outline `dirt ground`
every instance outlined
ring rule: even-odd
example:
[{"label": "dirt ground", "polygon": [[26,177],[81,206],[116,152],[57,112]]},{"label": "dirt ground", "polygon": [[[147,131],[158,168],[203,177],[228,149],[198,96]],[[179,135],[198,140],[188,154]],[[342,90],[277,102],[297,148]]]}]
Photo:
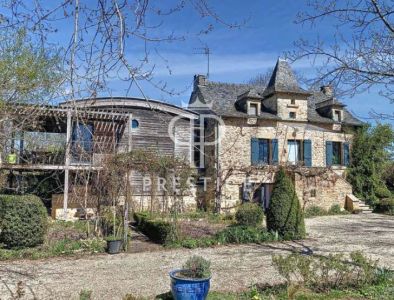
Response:
[{"label": "dirt ground", "polygon": [[337,252],[348,253],[354,250],[361,250],[378,259],[383,266],[394,268],[394,217],[372,214],[364,215],[350,215],[321,217],[306,220],[308,234],[308,238],[301,242],[276,243],[256,245],[224,246],[213,248],[189,250],[185,249],[135,253],[127,253],[114,256],[102,255],[76,259],[68,258],[61,258],[37,261],[17,261],[0,263],[0,300],[11,299],[16,293],[16,284],[20,281],[21,289],[25,294],[21,299],[79,299],[79,292],[84,289],[93,291],[93,299],[120,299],[127,294],[139,295],[151,298],[169,290],[169,282],[168,271],[180,267],[191,254],[199,254],[211,260],[213,273],[212,284],[212,290],[231,290],[235,291],[247,288],[254,283],[274,283],[281,280],[271,264],[271,254],[288,253],[295,250],[313,251],[313,253],[326,254],[330,252]]}]

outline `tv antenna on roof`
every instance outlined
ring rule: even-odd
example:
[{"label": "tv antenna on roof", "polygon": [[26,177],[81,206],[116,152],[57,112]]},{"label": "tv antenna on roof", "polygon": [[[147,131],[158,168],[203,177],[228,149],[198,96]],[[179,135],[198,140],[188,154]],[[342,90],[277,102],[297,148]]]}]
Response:
[{"label": "tv antenna on roof", "polygon": [[206,46],[202,48],[194,48],[200,52],[194,52],[194,54],[201,54],[206,55],[207,59],[207,72],[206,77],[209,78],[210,68],[210,53],[211,55],[210,48],[207,46]]}]

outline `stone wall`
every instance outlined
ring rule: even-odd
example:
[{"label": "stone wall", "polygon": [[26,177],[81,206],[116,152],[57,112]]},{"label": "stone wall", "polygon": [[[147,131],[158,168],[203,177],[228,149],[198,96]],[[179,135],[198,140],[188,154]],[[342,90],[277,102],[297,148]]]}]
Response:
[{"label": "stone wall", "polygon": [[345,208],[346,196],[352,194],[352,187],[343,177],[338,175],[333,169],[322,169],[320,170],[316,170],[316,175],[306,175],[295,173],[294,178],[296,192],[301,204],[304,208],[314,205],[321,207],[327,210],[331,208],[332,205],[337,204],[342,208]]},{"label": "stone wall", "polygon": [[[326,169],[326,141],[350,142],[353,135],[338,132],[303,122],[281,122],[259,119],[255,125],[248,124],[247,119],[237,118],[225,118],[225,125],[219,127],[220,140],[218,161],[220,166],[220,176],[225,179],[222,183],[222,207],[231,209],[241,202],[241,188],[248,174],[251,183],[273,183],[276,166],[267,166],[261,169],[251,166],[251,138],[278,139],[279,155],[279,165],[287,165],[287,140],[292,139],[304,140],[309,139],[312,143],[312,169],[317,168],[324,169],[326,180],[316,178],[312,186],[310,180],[296,176],[294,179],[297,192],[303,204],[307,206],[313,204],[328,208],[337,203],[344,207],[346,194],[351,194],[351,186],[341,177],[345,168],[341,167]],[[315,189],[316,197],[311,196],[311,189]]]},{"label": "stone wall", "polygon": [[255,138],[278,139],[279,155],[279,163],[287,163],[287,141],[290,139],[296,139],[303,140],[308,139],[312,141],[312,167],[326,167],[325,159],[326,141],[351,142],[352,135],[325,129],[312,124],[297,122],[281,122],[265,120],[260,120],[254,125],[248,124],[247,119],[237,118],[225,118],[225,125],[220,126],[219,130],[221,135],[219,155],[219,161],[222,168],[235,167],[247,167],[251,165],[251,138]]}]

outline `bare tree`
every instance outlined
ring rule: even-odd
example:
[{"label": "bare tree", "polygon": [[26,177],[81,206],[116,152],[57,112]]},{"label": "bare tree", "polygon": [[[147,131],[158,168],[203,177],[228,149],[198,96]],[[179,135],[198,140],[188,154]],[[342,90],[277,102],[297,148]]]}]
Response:
[{"label": "bare tree", "polygon": [[[172,71],[170,64],[160,50],[159,44],[181,42],[194,37],[198,38],[213,31],[216,26],[224,26],[230,28],[239,27],[242,23],[230,23],[223,19],[211,6],[207,0],[154,1],[146,0],[100,0],[94,1],[72,0],[62,0],[46,1],[38,0],[33,2],[20,0],[3,2],[3,13],[1,17],[0,29],[24,27],[39,41],[47,45],[51,43],[51,37],[63,35],[63,41],[70,41],[65,45],[64,62],[67,68],[67,75],[68,92],[64,95],[68,100],[78,97],[93,97],[104,91],[109,92],[108,83],[114,80],[124,81],[128,83],[130,89],[133,85],[143,98],[148,98],[140,82],[144,81],[170,95],[177,93],[164,82],[155,79],[155,70],[157,66],[153,56],[165,64],[170,75]],[[188,29],[171,26],[171,21],[183,12],[196,14],[201,22],[198,27],[192,26]],[[66,30],[69,26],[73,30]]]},{"label": "bare tree", "polygon": [[[386,97],[394,103],[394,2],[389,0],[349,0],[341,1],[329,0],[317,1],[313,0],[309,2],[310,11],[300,13],[297,20],[298,24],[309,24],[313,26],[326,19],[330,21],[336,30],[334,40],[328,44],[319,39],[312,41],[301,39],[295,43],[297,50],[287,54],[293,60],[299,60],[305,58],[311,59],[317,66],[317,77],[312,82],[328,83],[334,85],[342,94],[353,95],[368,90],[373,87],[379,89],[381,95]],[[394,118],[391,113],[383,117]]]}]

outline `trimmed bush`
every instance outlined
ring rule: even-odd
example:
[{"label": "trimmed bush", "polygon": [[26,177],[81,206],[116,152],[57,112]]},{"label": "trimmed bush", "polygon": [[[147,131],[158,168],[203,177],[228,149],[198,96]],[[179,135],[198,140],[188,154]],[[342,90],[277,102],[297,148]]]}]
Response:
[{"label": "trimmed bush", "polygon": [[299,239],[305,237],[305,229],[303,213],[300,206],[300,203],[296,194],[293,183],[290,178],[286,175],[285,170],[281,167],[276,176],[276,182],[275,182],[267,214],[267,227],[269,231],[277,232],[286,239]]},{"label": "trimmed bush", "polygon": [[37,196],[31,195],[26,195],[22,196],[16,195],[0,195],[0,242],[4,244],[9,248],[14,248],[33,247],[43,243],[45,234],[47,230],[47,211],[41,200]]},{"label": "trimmed bush", "polygon": [[264,230],[253,227],[239,226],[231,226],[217,233],[215,237],[218,243],[223,244],[237,244],[254,243],[258,243],[268,241],[272,241],[276,240],[275,234],[268,232]]},{"label": "trimmed bush", "polygon": [[307,207],[304,212],[305,219],[306,218],[307,218],[319,216],[324,216],[328,214],[328,212],[324,209],[318,206],[314,205]]},{"label": "trimmed bush", "polygon": [[235,217],[238,224],[241,225],[247,226],[254,227],[260,226],[263,220],[263,218],[264,214],[262,209],[258,204],[248,202],[250,203],[245,203],[240,206],[237,211]]},{"label": "trimmed bush", "polygon": [[136,223],[137,228],[154,242],[162,244],[166,244],[174,242],[177,240],[177,233],[176,229],[173,224],[165,221],[159,220],[155,220],[150,218],[149,214],[145,213],[134,213],[134,219]]}]

